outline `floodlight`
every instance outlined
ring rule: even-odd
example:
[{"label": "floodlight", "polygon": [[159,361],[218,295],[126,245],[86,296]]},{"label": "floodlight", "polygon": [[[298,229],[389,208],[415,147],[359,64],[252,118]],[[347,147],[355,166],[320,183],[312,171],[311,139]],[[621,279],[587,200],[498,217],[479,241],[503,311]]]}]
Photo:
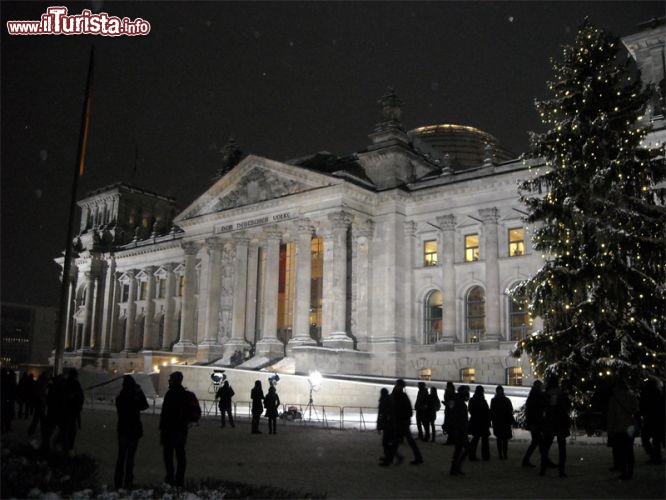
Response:
[{"label": "floodlight", "polygon": [[314,390],[318,390],[323,378],[320,372],[315,370],[316,371],[310,372],[310,373],[308,377],[308,381],[310,385]]},{"label": "floodlight", "polygon": [[210,375],[211,381],[212,379],[213,384],[218,385],[224,381],[225,379],[226,381],[226,375],[224,374],[225,370],[220,370],[216,369]]}]

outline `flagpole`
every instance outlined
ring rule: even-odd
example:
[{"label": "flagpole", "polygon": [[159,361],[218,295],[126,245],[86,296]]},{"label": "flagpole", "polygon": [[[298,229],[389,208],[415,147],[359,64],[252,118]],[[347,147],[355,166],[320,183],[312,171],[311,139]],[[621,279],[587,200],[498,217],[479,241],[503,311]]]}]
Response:
[{"label": "flagpole", "polygon": [[73,256],[73,245],[74,223],[76,211],[77,192],[79,177],[84,174],[88,135],[94,67],[94,45],[91,45],[87,82],[83,106],[76,167],[73,174],[67,231],[67,236],[65,242],[65,253],[63,267],[59,309],[56,334],[56,340],[54,360],[54,374],[61,374],[63,367],[66,330],[68,322],[68,314],[69,304],[68,299],[70,283],[71,263]]}]

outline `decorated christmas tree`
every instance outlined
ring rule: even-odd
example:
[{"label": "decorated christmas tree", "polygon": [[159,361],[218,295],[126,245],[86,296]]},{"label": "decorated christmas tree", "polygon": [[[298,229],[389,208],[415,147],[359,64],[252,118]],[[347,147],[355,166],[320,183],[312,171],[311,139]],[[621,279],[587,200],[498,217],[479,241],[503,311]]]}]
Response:
[{"label": "decorated christmas tree", "polygon": [[543,327],[518,343],[514,354],[519,357],[524,351],[530,358],[536,378],[557,375],[578,403],[587,403],[594,390],[612,377],[621,376],[635,389],[647,378],[664,379],[666,311],[666,210],[664,203],[666,171],[663,150],[647,150],[640,145],[648,130],[643,115],[655,89],[642,86],[640,76],[629,61],[622,61],[620,40],[586,21],[577,33],[574,45],[563,47],[561,60],[552,62],[554,78],[547,86],[551,98],[535,103],[542,120],[549,131],[532,135],[531,154],[540,166],[531,168],[529,178],[520,185],[521,199],[528,208],[527,223],[533,228],[535,249],[542,253],[545,263],[530,279],[511,291],[513,297],[528,300],[531,315],[541,317]]}]

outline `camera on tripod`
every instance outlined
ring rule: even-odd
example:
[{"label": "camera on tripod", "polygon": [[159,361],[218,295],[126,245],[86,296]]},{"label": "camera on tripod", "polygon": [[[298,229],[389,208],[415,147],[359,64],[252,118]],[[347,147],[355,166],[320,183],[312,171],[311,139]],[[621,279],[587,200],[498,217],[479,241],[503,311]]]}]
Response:
[{"label": "camera on tripod", "polygon": [[212,381],[213,385],[217,386],[219,385],[226,380],[225,370],[217,370],[217,369],[212,372],[210,376],[210,377]]}]

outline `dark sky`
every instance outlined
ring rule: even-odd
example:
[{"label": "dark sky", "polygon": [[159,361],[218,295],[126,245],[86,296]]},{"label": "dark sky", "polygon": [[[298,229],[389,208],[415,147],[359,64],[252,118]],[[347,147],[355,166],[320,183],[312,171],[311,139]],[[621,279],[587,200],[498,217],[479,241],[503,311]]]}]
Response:
[{"label": "dark sky", "polygon": [[[52,261],[64,248],[72,172],[76,159],[81,112],[90,46],[96,46],[95,91],[93,97],[87,172],[79,185],[79,198],[91,190],[119,181],[175,197],[183,208],[206,189],[219,166],[220,150],[232,134],[243,151],[283,161],[323,150],[343,155],[364,149],[379,114],[377,99],[392,85],[404,102],[403,121],[407,129],[440,122],[473,125],[494,135],[517,154],[527,149],[527,131],[540,129],[533,99],[546,96],[545,85],[550,73],[549,58],[559,56],[559,45],[571,42],[584,17],[620,36],[634,32],[637,24],[664,15],[663,2],[617,1],[575,2],[270,2],[1,2],[2,191],[1,262],[2,301],[56,306],[59,292],[58,268]],[[107,37],[88,35],[8,36],[7,20],[37,20],[51,5],[66,5],[71,15],[85,8],[132,19],[143,18],[152,25],[149,36]]]}]

